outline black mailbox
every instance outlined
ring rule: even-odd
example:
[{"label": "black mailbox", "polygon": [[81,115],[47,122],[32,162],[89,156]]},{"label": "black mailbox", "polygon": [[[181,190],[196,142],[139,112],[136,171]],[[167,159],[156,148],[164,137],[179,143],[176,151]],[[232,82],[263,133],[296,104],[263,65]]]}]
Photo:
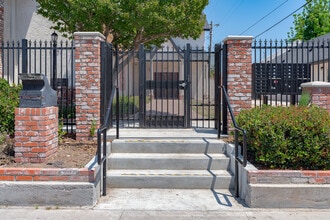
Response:
[{"label": "black mailbox", "polygon": [[48,80],[45,75],[41,74],[19,74],[19,76],[22,81],[23,88],[22,89],[20,93],[20,107],[28,107],[35,108],[55,106],[57,105],[57,100],[56,91],[51,88],[49,84]]}]

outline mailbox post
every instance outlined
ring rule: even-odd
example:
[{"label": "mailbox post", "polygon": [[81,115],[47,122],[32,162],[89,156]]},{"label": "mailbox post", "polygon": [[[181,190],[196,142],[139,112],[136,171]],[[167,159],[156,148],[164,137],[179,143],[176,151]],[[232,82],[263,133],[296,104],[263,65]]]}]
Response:
[{"label": "mailbox post", "polygon": [[56,91],[51,88],[47,79],[45,75],[39,74],[20,74],[19,76],[22,82],[23,88],[20,93],[20,107],[23,108],[27,107],[32,108],[40,108],[45,107],[56,106],[57,102]]},{"label": "mailbox post", "polygon": [[23,162],[38,163],[46,161],[51,155],[57,151],[58,143],[58,112],[56,91],[51,88],[47,79],[44,74],[20,74],[19,76],[22,82],[23,87],[20,93],[20,107],[15,109],[15,161],[19,163]]}]

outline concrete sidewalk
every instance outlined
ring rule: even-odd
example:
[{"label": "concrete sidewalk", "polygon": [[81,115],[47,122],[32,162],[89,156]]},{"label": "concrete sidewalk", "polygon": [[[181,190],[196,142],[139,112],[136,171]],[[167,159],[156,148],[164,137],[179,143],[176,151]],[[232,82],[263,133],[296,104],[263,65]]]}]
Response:
[{"label": "concrete sidewalk", "polygon": [[110,189],[107,196],[101,198],[100,202],[94,208],[78,207],[65,208],[61,207],[0,207],[0,213],[1,219],[10,220],[22,219],[27,220],[37,219],[48,220],[61,219],[59,220],[74,219],[84,220],[97,219],[112,219],[117,220],[135,219],[139,220],[158,219],[221,219],[262,220],[266,219],[291,220],[300,220],[329,219],[330,213],[330,209],[252,209],[245,206],[239,201],[234,198],[231,193],[225,190],[218,191],[204,190],[186,190],[156,189]]},{"label": "concrete sidewalk", "polygon": [[100,209],[68,208],[61,208],[57,209],[54,207],[45,207],[33,208],[8,207],[0,209],[0,215],[2,220],[58,220],[67,220],[65,219],[74,220],[80,220],[102,219],[113,220],[128,220],[132,219],[137,220],[150,220],[155,219],[159,220],[180,219],[220,219],[232,220],[236,219],[243,220],[324,220],[329,219],[330,210],[290,209],[291,210],[283,209],[251,209],[237,210],[215,211],[202,210],[188,211],[183,211],[145,210],[122,210]]}]

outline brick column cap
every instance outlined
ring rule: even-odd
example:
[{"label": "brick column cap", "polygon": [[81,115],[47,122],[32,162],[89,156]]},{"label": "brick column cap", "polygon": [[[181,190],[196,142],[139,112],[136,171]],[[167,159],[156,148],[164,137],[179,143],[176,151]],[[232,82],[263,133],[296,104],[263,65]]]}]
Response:
[{"label": "brick column cap", "polygon": [[316,81],[312,81],[314,82],[303,83],[302,82],[301,87],[306,88],[327,88],[329,87],[330,89],[330,83],[328,82]]},{"label": "brick column cap", "polygon": [[244,36],[234,35],[230,35],[228,36],[225,38],[224,38],[223,42],[225,42],[229,40],[251,40],[255,37],[251,36]]},{"label": "brick column cap", "polygon": [[75,32],[74,35],[75,36],[90,37],[88,36],[93,37],[99,37],[104,40],[106,39],[104,35],[102,33],[98,32]]}]

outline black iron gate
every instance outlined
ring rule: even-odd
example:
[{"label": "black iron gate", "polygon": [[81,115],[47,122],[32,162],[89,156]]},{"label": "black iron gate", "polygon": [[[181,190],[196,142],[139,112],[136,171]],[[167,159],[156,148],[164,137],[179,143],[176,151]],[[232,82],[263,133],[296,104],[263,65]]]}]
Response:
[{"label": "black iron gate", "polygon": [[189,44],[182,48],[171,46],[160,48],[155,47],[149,48],[145,48],[142,44],[138,51],[127,51],[113,48],[112,65],[112,73],[117,77],[112,77],[113,82],[119,89],[119,107],[120,127],[169,128],[181,128],[196,127],[213,128],[217,127],[218,113],[218,96],[216,92],[219,87],[219,76],[220,72],[215,72],[214,52],[204,50],[204,48],[192,48]]},{"label": "black iron gate", "polygon": [[101,45],[101,96],[100,123],[102,124],[104,123],[105,115],[107,111],[112,90],[115,85],[114,84],[114,79],[116,76],[116,72],[114,68],[113,70],[113,50],[112,45],[106,42],[102,42]]},{"label": "black iron gate", "polygon": [[139,96],[140,104],[140,108],[139,117],[140,127],[185,127],[183,128],[191,127],[190,118],[190,84],[191,86],[190,78],[191,72],[189,60],[190,61],[191,49],[189,44],[183,53],[179,51],[161,51],[155,52],[152,50],[145,50],[142,44],[141,46],[139,55],[140,65],[140,92]]}]

